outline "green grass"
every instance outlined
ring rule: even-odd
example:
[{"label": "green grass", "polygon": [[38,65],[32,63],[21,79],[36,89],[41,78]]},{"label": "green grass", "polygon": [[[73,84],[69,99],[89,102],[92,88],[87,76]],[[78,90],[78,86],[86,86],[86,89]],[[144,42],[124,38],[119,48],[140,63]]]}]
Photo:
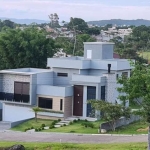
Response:
[{"label": "green grass", "polygon": [[37,122],[35,122],[35,119],[31,119],[31,120],[25,122],[13,128],[12,129],[12,130],[17,131],[23,131],[27,128],[32,128],[30,127],[38,128],[43,124],[48,125],[49,126],[52,122],[52,120],[41,119],[37,119]]},{"label": "green grass", "polygon": [[[145,129],[149,126],[148,125],[146,122],[142,121],[138,121],[138,122],[133,123],[129,125],[121,127],[116,129],[116,131],[110,131],[107,133],[114,134],[146,134],[149,132]],[[136,131],[139,129],[141,129],[141,131]]]},{"label": "green grass", "polygon": [[[47,130],[43,130],[42,132],[56,132],[71,133],[81,133],[90,134],[94,134],[98,133],[98,128],[99,130],[100,123],[102,123],[102,121],[99,121],[93,122],[94,126],[94,128],[86,128],[80,124],[85,121],[83,121],[79,120],[81,121],[76,121],[78,122],[71,124],[73,125],[64,126],[59,128],[55,128]],[[42,125],[40,124],[45,124],[46,126],[50,126],[50,125],[52,122],[52,120],[46,120],[38,119],[38,122],[34,122],[36,121],[33,119],[31,120],[30,120],[19,125],[13,128],[12,129],[12,130],[17,131],[23,131],[27,128],[31,128],[33,126],[34,128],[38,128]]]},{"label": "green grass", "polygon": [[2,148],[6,148],[11,146],[15,144],[20,144],[24,145],[26,150],[92,150],[90,149],[97,150],[146,150],[147,148],[147,143],[130,143],[124,144],[126,143],[112,144],[73,144],[53,143],[29,143],[9,142],[0,142],[0,150],[2,150]]},{"label": "green grass", "polygon": [[101,122],[99,121],[93,122],[94,126],[94,128],[88,128],[90,127],[86,128],[80,124],[85,121],[79,121],[75,123],[74,123],[71,125],[65,126],[58,128],[51,129],[47,130],[44,130],[44,132],[57,132],[72,133],[77,133],[92,134],[97,134],[98,132],[98,128],[99,130],[100,123],[102,123],[102,120]]}]

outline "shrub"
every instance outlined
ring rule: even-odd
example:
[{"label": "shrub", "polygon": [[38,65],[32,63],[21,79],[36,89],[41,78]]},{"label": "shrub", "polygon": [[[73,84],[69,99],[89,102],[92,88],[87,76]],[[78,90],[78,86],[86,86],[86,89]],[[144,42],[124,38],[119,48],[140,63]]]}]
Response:
[{"label": "shrub", "polygon": [[62,121],[60,120],[62,119],[58,119],[58,122]]},{"label": "shrub", "polygon": [[28,129],[23,130],[26,132]]},{"label": "shrub", "polygon": [[65,126],[66,126],[66,124],[62,125]]},{"label": "shrub", "polygon": [[39,128],[38,131],[41,131],[41,128]]},{"label": "shrub", "polygon": [[53,121],[51,124],[51,125],[55,125],[57,123]]},{"label": "shrub", "polygon": [[72,121],[75,123],[78,121],[76,119]]},{"label": "shrub", "polygon": [[87,127],[94,128],[94,127],[93,123],[89,122],[83,122],[81,125],[87,128]]},{"label": "shrub", "polygon": [[44,130],[44,127],[41,127],[41,130]]},{"label": "shrub", "polygon": [[55,128],[54,125],[50,125],[49,129]]},{"label": "shrub", "polygon": [[75,133],[75,131],[70,131],[70,133]]},{"label": "shrub", "polygon": [[37,129],[36,127],[35,132],[38,132],[38,128]]},{"label": "shrub", "polygon": [[32,129],[34,129],[33,125],[31,128]]},{"label": "shrub", "polygon": [[80,121],[80,119],[77,120]]},{"label": "shrub", "polygon": [[88,122],[86,118],[85,121],[86,122]]},{"label": "shrub", "polygon": [[69,125],[72,125],[73,123],[74,122],[70,122]]},{"label": "shrub", "polygon": [[45,124],[42,124],[41,127],[45,127]]},{"label": "shrub", "polygon": [[57,123],[58,121],[59,120],[54,120],[53,122]]}]

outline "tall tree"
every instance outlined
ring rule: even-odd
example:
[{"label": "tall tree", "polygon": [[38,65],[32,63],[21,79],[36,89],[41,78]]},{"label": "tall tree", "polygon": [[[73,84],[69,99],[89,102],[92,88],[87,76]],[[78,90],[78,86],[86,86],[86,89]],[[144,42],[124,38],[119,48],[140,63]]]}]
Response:
[{"label": "tall tree", "polygon": [[47,59],[48,57],[52,57],[53,55],[56,51],[56,46],[54,40],[46,37],[45,33],[42,31],[37,30],[39,29],[33,28],[28,28],[23,30],[15,29],[8,29],[1,33],[0,36],[0,54],[1,58],[0,63],[0,69],[18,68],[23,67],[28,67],[45,68],[46,66]]},{"label": "tall tree", "polygon": [[[150,71],[149,67],[143,64],[137,62],[132,66],[134,67],[132,71],[131,76],[130,78],[119,78],[118,83],[122,85],[122,86],[119,87],[118,90],[120,93],[120,94],[119,98],[125,103],[126,100],[128,100],[131,102],[136,103],[136,104],[141,106],[141,108],[138,112],[138,114],[142,116],[147,122],[149,127],[148,136],[148,150],[150,150]],[[122,94],[125,93],[127,94]]]}]

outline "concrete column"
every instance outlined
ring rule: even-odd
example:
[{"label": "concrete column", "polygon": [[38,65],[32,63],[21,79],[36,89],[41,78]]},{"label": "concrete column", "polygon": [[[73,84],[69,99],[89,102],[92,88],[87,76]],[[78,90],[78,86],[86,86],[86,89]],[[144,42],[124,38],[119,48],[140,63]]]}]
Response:
[{"label": "concrete column", "polygon": [[84,86],[83,89],[83,118],[85,118],[87,113],[87,86]]}]

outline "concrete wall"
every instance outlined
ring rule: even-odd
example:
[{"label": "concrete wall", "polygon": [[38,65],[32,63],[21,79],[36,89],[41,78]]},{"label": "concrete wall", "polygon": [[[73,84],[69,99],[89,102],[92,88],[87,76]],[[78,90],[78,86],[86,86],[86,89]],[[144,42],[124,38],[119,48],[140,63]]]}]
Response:
[{"label": "concrete wall", "polygon": [[73,111],[73,106],[72,108],[73,104],[73,98],[71,97],[65,97],[64,100],[64,118],[71,117],[73,114],[72,115]]},{"label": "concrete wall", "polygon": [[39,95],[52,96],[56,96],[63,97],[72,96],[73,94],[73,87],[71,86],[66,87],[56,86],[42,85],[38,85],[37,88],[37,94]]},{"label": "concrete wall", "polygon": [[[122,117],[116,121],[116,129],[118,127],[125,126],[133,122],[140,120],[142,118],[139,116],[131,115],[130,119],[126,119],[125,117]],[[104,122],[106,123],[102,123],[100,127],[100,129],[104,129],[108,131],[108,130],[112,130],[112,128],[110,124],[110,122]]]},{"label": "concrete wall", "polygon": [[[52,98],[53,100],[53,106],[51,110],[55,111],[59,111],[62,112],[60,111],[64,112],[64,116],[65,118],[71,116],[72,116],[72,96],[68,97],[57,97],[49,96],[41,95],[37,95],[37,101],[38,103],[38,98],[41,97],[48,98]],[[60,99],[64,100],[63,101],[63,110],[60,110]],[[62,116],[57,116],[60,117]]]},{"label": "concrete wall", "polygon": [[113,44],[103,44],[99,43],[101,44],[97,43],[93,44],[94,43],[86,43],[85,41],[84,46],[84,58],[87,59],[87,50],[92,50],[92,55],[91,59],[112,59],[113,57]]},{"label": "concrete wall", "polygon": [[53,72],[41,72],[43,73],[38,73],[37,76],[37,84],[38,84],[41,85],[39,84],[44,85],[53,85]]},{"label": "concrete wall", "polygon": [[30,107],[23,106],[17,105],[3,104],[3,121],[7,121],[14,122],[22,120],[34,118],[34,116],[35,118],[34,113]]},{"label": "concrete wall", "polygon": [[[72,69],[58,68],[53,68],[54,74],[54,85],[69,85],[70,83],[70,79],[71,81],[72,74],[79,74],[79,69]],[[63,77],[57,76],[57,73],[68,73],[68,77]]]}]

